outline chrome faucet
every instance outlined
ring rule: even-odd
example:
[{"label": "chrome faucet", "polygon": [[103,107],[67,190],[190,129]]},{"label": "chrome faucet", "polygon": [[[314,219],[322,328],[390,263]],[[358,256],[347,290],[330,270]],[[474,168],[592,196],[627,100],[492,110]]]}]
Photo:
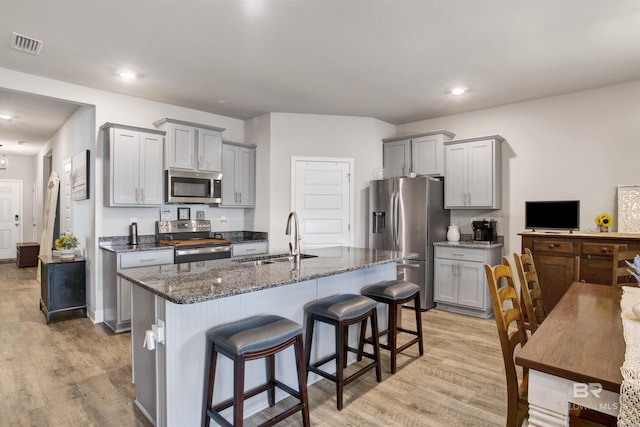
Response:
[{"label": "chrome faucet", "polygon": [[287,235],[291,235],[291,226],[292,218],[295,225],[293,241],[293,247],[290,241],[289,243],[289,254],[297,264],[300,260],[300,255],[299,242],[300,238],[299,229],[299,222],[298,217],[295,211],[291,211],[288,217],[287,222],[285,233]]}]

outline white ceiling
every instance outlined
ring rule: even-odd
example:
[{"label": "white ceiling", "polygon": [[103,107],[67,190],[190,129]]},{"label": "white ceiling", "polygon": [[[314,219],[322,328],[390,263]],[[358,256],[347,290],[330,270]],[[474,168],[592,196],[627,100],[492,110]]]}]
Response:
[{"label": "white ceiling", "polygon": [[[271,112],[285,112],[366,116],[398,124],[640,79],[640,0],[203,0],[66,0],[62,1],[0,0],[0,67],[243,119]],[[10,48],[11,31],[44,41],[40,56],[26,54]],[[123,68],[135,70],[141,76],[134,82],[124,82],[115,74]],[[31,117],[40,122],[37,109],[26,109],[14,124]],[[459,98],[446,92],[458,84],[471,90]],[[26,133],[11,133],[10,138],[27,140],[40,138]],[[4,141],[8,126],[0,126],[0,141]],[[62,116],[70,114],[69,104],[62,104]],[[0,102],[0,110],[13,108],[5,101]]]}]

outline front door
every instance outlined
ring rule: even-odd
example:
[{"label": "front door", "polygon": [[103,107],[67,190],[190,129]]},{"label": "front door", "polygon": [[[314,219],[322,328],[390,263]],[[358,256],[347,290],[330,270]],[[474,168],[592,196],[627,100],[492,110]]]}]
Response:
[{"label": "front door", "polygon": [[16,257],[16,245],[22,238],[22,180],[0,180],[0,259],[12,259]]},{"label": "front door", "polygon": [[351,175],[353,167],[353,161],[348,159],[293,158],[292,209],[296,211],[300,221],[301,248],[305,250],[322,247],[351,245],[352,192]]}]

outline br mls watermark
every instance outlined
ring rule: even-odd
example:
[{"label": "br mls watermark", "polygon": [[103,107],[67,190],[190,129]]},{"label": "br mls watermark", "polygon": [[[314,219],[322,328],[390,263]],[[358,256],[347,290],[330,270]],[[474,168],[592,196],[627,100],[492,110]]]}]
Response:
[{"label": "br mls watermark", "polygon": [[585,401],[580,401],[580,403],[573,403],[574,405],[598,411],[617,411],[619,408],[619,403],[616,401],[612,401],[598,400],[602,399],[601,395],[603,392],[603,388],[601,383],[577,383],[573,383],[572,395],[573,399],[585,399]]}]

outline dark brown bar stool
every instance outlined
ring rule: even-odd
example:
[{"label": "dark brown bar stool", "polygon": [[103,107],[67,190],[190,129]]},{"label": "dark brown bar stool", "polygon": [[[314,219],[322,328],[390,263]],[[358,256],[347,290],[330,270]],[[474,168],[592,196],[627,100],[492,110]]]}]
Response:
[{"label": "dark brown bar stool", "polygon": [[[378,335],[376,301],[361,295],[343,294],[328,297],[305,305],[306,321],[306,341],[305,345],[306,355],[306,366],[307,370],[315,373],[336,383],[337,405],[338,410],[343,409],[343,387],[375,367],[377,383],[381,381],[381,373],[378,342],[373,343],[373,354],[359,352],[359,350],[348,346],[348,326],[360,323],[366,329],[367,318],[371,318],[372,330],[374,335]],[[314,325],[317,320],[335,326],[335,352],[312,363],[310,359]],[[360,359],[364,356],[373,361],[345,378],[344,373],[347,363],[347,355],[349,351],[360,354]],[[336,373],[333,375],[318,368],[332,360],[336,360]]]},{"label": "dark brown bar stool", "polygon": [[[299,399],[299,403],[265,422],[260,426],[271,426],[301,410],[304,427],[310,425],[306,375],[303,356],[303,342],[302,327],[293,321],[274,315],[262,315],[211,329],[207,334],[207,347],[205,363],[205,375],[202,426],[209,426],[211,418],[220,425],[231,426],[243,426],[243,405],[245,400],[267,390],[269,406],[275,406],[275,386]],[[234,366],[234,390],[233,397],[213,406],[213,399],[216,365],[218,352],[233,360]],[[298,392],[275,378],[275,354],[293,345],[294,347],[298,377]],[[244,391],[245,369],[245,361],[258,359],[265,358],[267,377],[265,383],[248,391]],[[233,406],[233,424],[229,423],[219,412]]]},{"label": "dark brown bar stool", "polygon": [[[420,302],[420,287],[415,283],[404,281],[393,280],[391,281],[384,281],[369,285],[361,289],[362,294],[379,302],[387,304],[388,308],[388,328],[379,332],[378,337],[388,335],[388,344],[379,344],[379,346],[391,352],[391,373],[396,373],[396,357],[398,353],[417,343],[419,348],[419,355],[424,354]],[[398,324],[398,315],[402,305],[413,300],[414,301],[415,317],[417,326],[416,331],[408,330]],[[397,343],[397,336],[399,332],[408,333],[416,337],[399,347]],[[367,339],[361,338],[361,351],[364,342],[373,343],[378,340],[372,339],[376,336],[374,332],[373,337]]]}]

